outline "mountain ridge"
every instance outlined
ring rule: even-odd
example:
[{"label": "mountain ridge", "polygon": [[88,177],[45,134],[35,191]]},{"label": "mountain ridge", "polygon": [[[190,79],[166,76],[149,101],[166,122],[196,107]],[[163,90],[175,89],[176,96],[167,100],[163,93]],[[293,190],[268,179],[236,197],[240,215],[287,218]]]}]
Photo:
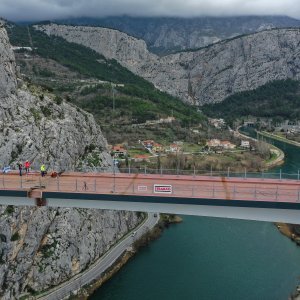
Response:
[{"label": "mountain ridge", "polygon": [[[290,78],[300,80],[300,60],[299,56],[300,46],[300,28],[284,29],[275,29],[264,31],[246,36],[238,37],[212,45],[206,48],[190,52],[182,52],[161,57],[149,53],[145,43],[139,44],[133,38],[121,33],[112,41],[116,44],[114,50],[101,39],[103,28],[95,27],[69,26],[53,24],[49,25],[36,26],[36,28],[50,35],[60,36],[71,42],[79,43],[91,48],[97,52],[103,54],[110,51],[109,55],[131,71],[154,84],[157,88],[192,104],[201,105],[207,103],[219,102],[234,93],[256,88],[270,81]],[[108,40],[110,30],[105,28]]]},{"label": "mountain ridge", "polygon": [[125,33],[137,38],[142,39],[146,42],[149,49],[156,54],[163,55],[177,51],[198,48],[235,36],[263,30],[269,28],[300,27],[300,20],[285,16],[253,16],[222,17],[196,17],[192,18],[174,17],[141,17],[119,16],[113,16],[101,18],[77,18],[58,20],[53,21],[60,24],[71,25],[98,26],[120,30]]}]

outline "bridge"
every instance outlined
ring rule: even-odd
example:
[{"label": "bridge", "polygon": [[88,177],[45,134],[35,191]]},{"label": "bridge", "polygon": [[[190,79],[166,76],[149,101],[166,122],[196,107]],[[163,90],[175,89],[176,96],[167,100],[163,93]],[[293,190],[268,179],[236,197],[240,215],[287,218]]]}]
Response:
[{"label": "bridge", "polygon": [[155,212],[190,215],[231,218],[300,224],[300,180],[294,179],[270,178],[255,178],[202,175],[176,175],[154,174],[104,173],[81,173],[69,172],[53,178],[51,176],[41,177],[38,173],[20,177],[17,173],[4,174],[0,178],[0,204],[13,205],[37,205],[41,206],[90,208],[137,211]]}]

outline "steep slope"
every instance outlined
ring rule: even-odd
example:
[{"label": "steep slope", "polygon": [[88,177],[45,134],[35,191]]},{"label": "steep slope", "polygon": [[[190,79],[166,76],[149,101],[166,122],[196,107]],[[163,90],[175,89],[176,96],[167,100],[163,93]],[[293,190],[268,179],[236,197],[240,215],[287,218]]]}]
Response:
[{"label": "steep slope", "polygon": [[19,80],[20,89],[17,84],[15,59],[8,40],[5,30],[1,28],[0,37],[0,49],[1,53],[0,60],[0,126],[1,130],[0,143],[0,158],[1,164],[7,165],[28,159],[38,165],[43,161],[50,166],[55,166],[67,169],[75,169],[88,153],[85,152],[85,146],[94,145],[98,150],[100,159],[103,167],[108,167],[111,163],[111,158],[106,151],[107,143],[102,135],[99,127],[95,122],[92,116],[65,102],[57,102],[54,96],[34,86],[27,86]]},{"label": "steep slope", "polygon": [[261,118],[271,118],[277,122],[282,122],[285,120],[295,121],[300,119],[300,82],[288,79],[286,80],[277,80],[266,84],[254,90],[237,93],[227,98],[222,103],[208,104],[201,107],[204,113],[211,117],[223,118],[230,123],[238,119],[250,116]]},{"label": "steep slope", "polygon": [[[126,68],[122,66],[114,59],[109,59],[87,47],[75,43],[71,43],[60,37],[47,35],[30,27],[7,24],[7,28],[11,43],[15,46],[34,46],[33,51],[25,51],[24,49],[14,50],[21,74],[27,81],[44,86],[61,97],[93,114],[96,120],[103,130],[108,141],[113,144],[128,141],[135,141],[147,137],[155,140],[160,139],[171,141],[178,140],[187,137],[185,127],[202,124],[204,129],[205,118],[194,107],[186,105],[179,99],[157,89],[149,82],[131,72]],[[132,124],[144,123],[148,120],[158,120],[171,115],[176,119],[176,126],[171,124],[160,131],[152,128],[141,130],[137,127],[133,128]],[[122,43],[126,48],[126,42],[124,38]],[[103,35],[108,34],[105,29]],[[167,134],[163,137],[162,132]],[[105,42],[103,46],[105,51]]]},{"label": "steep slope", "polygon": [[[0,299],[19,299],[21,294],[27,292],[34,294],[48,288],[65,281],[86,268],[113,245],[120,238],[141,221],[142,215],[130,212],[123,212],[75,209],[33,208],[25,207],[0,206]],[[95,122],[92,116],[65,102],[55,101],[54,96],[34,86],[26,87],[21,81],[17,80],[15,60],[5,29],[0,28],[0,163],[13,164],[18,160],[32,159],[37,164],[44,161],[47,166],[68,169],[75,169],[79,164],[89,166],[85,159],[89,154],[97,157],[98,167],[110,168],[112,164],[111,158],[107,151],[107,145],[99,127]]]},{"label": "steep slope", "polygon": [[[205,103],[211,103],[218,102],[235,93],[256,88],[270,81],[281,79],[300,79],[300,29],[274,29],[232,39],[198,50],[173,54],[161,58],[146,53],[145,44],[139,44],[141,48],[136,48],[136,40],[132,45],[132,38],[123,33],[117,34],[116,45],[116,52],[112,51],[113,55],[122,65],[151,82],[160,89],[191,103],[201,105]],[[62,26],[54,24],[35,26],[50,35],[60,36],[71,42],[82,44],[91,48],[100,53],[108,52],[109,48],[101,39],[102,28]],[[134,55],[123,49],[131,49],[135,48]]]},{"label": "steep slope", "polygon": [[74,43],[81,44],[92,49],[109,59],[114,59],[121,63],[124,66],[128,68],[133,72],[139,74],[140,67],[144,64],[151,64],[151,62],[156,60],[158,57],[148,51],[145,41],[133,37],[119,31],[106,28],[94,27],[85,27],[69,26],[53,24],[41,25],[33,26],[37,29],[39,29],[50,36],[53,35],[63,37],[68,41]]},{"label": "steep slope", "polygon": [[163,54],[174,51],[198,48],[203,47],[221,40],[227,39],[237,35],[246,34],[273,28],[300,27],[300,21],[295,19],[284,16],[252,16],[230,17],[205,17],[189,18],[167,17],[144,17],[114,16],[116,17],[96,18],[76,18],[64,20],[58,20],[59,23],[72,25],[91,26],[98,26],[116,29],[138,38],[145,40],[149,48],[156,53]]}]

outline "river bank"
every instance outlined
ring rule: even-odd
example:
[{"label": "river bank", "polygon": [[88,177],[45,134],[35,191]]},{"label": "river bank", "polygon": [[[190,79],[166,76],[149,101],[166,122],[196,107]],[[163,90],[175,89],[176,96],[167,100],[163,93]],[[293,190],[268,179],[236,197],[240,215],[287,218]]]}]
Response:
[{"label": "river bank", "polygon": [[71,298],[75,300],[87,300],[91,296],[105,283],[112,278],[115,274],[119,272],[122,267],[126,265],[127,262],[137,254],[142,247],[146,247],[153,241],[160,237],[164,229],[168,227],[172,224],[177,224],[183,221],[181,217],[174,215],[161,214],[159,222],[150,230],[144,234],[138,239],[133,243],[132,247],[130,247],[103,273],[102,273],[100,278],[96,279],[91,283],[73,292]]},{"label": "river bank", "polygon": [[[275,157],[274,157],[268,161],[265,162],[266,166],[266,169],[270,169],[280,165],[284,164],[285,154],[281,149],[273,145],[268,143],[269,144],[271,153],[275,155]],[[246,135],[240,132],[239,129],[242,127],[239,127],[235,132],[236,135],[242,138],[249,139],[253,141],[258,142],[258,140],[252,137]],[[264,135],[262,132],[257,131],[255,132],[259,135]]]},{"label": "river bank", "polygon": [[260,135],[274,139],[282,142],[290,144],[295,146],[300,147],[300,143],[292,140],[287,139],[281,136],[274,134],[264,131],[258,133],[260,134]]}]

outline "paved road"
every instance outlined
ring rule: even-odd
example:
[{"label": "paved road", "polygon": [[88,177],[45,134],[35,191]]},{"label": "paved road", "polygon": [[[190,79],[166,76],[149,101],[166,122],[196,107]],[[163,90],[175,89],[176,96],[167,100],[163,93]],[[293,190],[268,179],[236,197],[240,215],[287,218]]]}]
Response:
[{"label": "paved road", "polygon": [[154,213],[149,213],[146,221],[135,230],[135,235],[130,234],[125,238],[106,253],[103,257],[99,259],[97,263],[83,273],[76,276],[76,277],[54,289],[49,294],[44,296],[41,296],[37,299],[46,300],[55,300],[62,299],[66,297],[73,291],[78,290],[82,286],[86,285],[93,281],[94,279],[99,278],[102,273],[106,270],[124,253],[126,249],[132,246],[133,242],[142,236],[146,232],[151,229],[156,225],[159,220],[159,214],[156,218]]}]

